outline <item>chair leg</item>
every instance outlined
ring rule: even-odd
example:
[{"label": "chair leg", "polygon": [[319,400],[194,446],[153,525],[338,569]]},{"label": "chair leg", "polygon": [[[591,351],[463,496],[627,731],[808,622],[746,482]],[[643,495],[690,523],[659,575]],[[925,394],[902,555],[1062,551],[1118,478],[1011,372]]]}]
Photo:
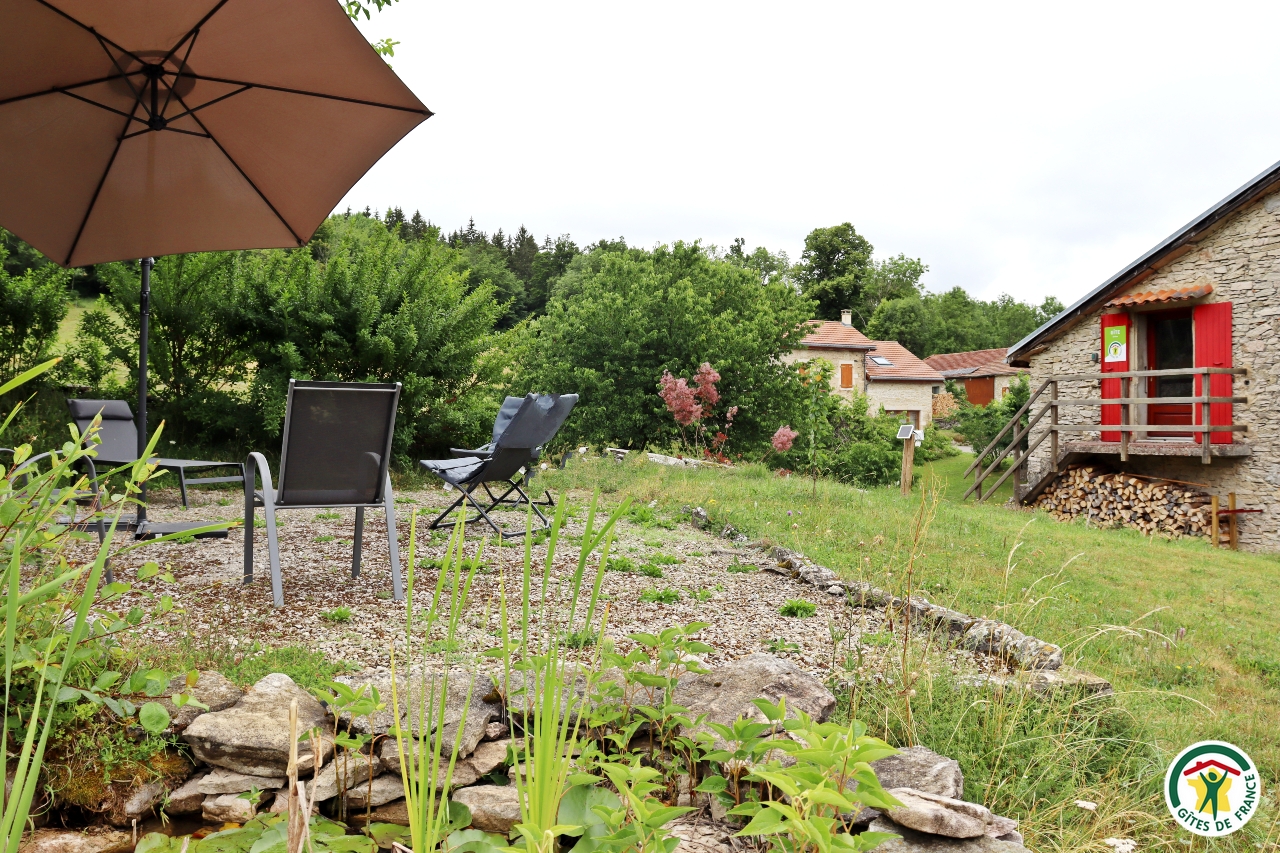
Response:
[{"label": "chair leg", "polygon": [[244,560],[243,583],[247,585],[253,581],[253,545],[255,518],[254,485],[251,476],[246,476],[244,482],[245,511],[244,520]]},{"label": "chair leg", "polygon": [[355,526],[353,549],[352,578],[358,578],[360,572],[364,522],[364,507],[356,507]]},{"label": "chair leg", "polygon": [[267,533],[273,600],[276,607],[283,607],[284,603],[283,596],[277,530],[274,501],[269,499],[265,502],[266,529]]},{"label": "chair leg", "polygon": [[185,469],[179,466],[178,471],[178,477],[182,504],[184,508],[189,508],[185,477]]},{"label": "chair leg", "polygon": [[393,584],[393,600],[401,602],[404,598],[398,543],[398,531],[396,521],[393,495],[389,475],[384,485],[384,496],[386,511],[386,519],[388,538],[388,548]]},{"label": "chair leg", "polygon": [[464,491],[461,496],[435,518],[427,528],[432,530],[444,527],[451,527],[457,522],[442,523],[456,508],[466,500],[467,496]]},{"label": "chair leg", "polygon": [[530,507],[538,517],[542,523],[544,529],[550,527],[550,522],[538,507],[539,505],[528,496],[523,490],[519,484],[513,484],[513,488]]}]

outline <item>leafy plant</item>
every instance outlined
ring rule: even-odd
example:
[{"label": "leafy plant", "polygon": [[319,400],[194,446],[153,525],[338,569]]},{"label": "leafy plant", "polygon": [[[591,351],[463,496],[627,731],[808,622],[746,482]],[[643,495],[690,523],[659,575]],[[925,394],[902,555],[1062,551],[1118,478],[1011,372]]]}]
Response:
[{"label": "leafy plant", "polygon": [[618,556],[620,557],[612,557],[608,559],[606,569],[607,571],[629,573],[634,572],[636,568],[633,561],[626,557]]},{"label": "leafy plant", "polygon": [[806,600],[800,599],[788,599],[779,610],[780,615],[787,617],[800,618],[808,618],[814,616],[817,611],[817,605]]},{"label": "leafy plant", "polygon": [[654,578],[660,578],[664,576],[663,569],[659,566],[652,563],[646,563],[638,569],[639,573],[647,577]]},{"label": "leafy plant", "polygon": [[348,606],[342,605],[327,611],[323,611],[319,617],[326,622],[335,623],[346,623],[351,621],[353,617],[353,610]]},{"label": "leafy plant", "polygon": [[728,573],[751,573],[759,571],[759,567],[750,563],[743,563],[739,562],[737,557],[734,557],[733,561],[727,568]]},{"label": "leafy plant", "polygon": [[648,562],[657,565],[676,565],[682,563],[682,559],[676,556],[660,553],[648,556]]},{"label": "leafy plant", "polygon": [[766,644],[766,650],[774,654],[798,652],[801,650],[799,644],[782,638],[776,638],[769,640]]},{"label": "leafy plant", "polygon": [[662,589],[647,589],[642,591],[640,595],[640,601],[643,603],[674,604],[680,601],[681,596],[678,590],[670,588],[664,588]]}]

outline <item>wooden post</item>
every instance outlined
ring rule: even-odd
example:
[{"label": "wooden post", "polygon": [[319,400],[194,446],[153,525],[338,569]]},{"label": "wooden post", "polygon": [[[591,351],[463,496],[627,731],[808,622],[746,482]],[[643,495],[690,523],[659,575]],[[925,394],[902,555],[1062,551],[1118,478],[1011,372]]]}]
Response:
[{"label": "wooden post", "polygon": [[1237,516],[1234,512],[1236,508],[1236,496],[1234,492],[1228,493],[1228,510],[1231,511],[1228,517],[1228,532],[1229,546],[1231,550],[1238,550],[1238,537]]},{"label": "wooden post", "polygon": [[[1130,434],[1127,430],[1121,432],[1120,447],[1120,462],[1128,462]],[[1131,422],[1131,405],[1126,401],[1121,407],[1122,426],[1128,426]],[[1131,378],[1126,376],[1121,379],[1121,397],[1126,399],[1130,398]]]},{"label": "wooden post", "polygon": [[1057,429],[1059,422],[1059,408],[1057,403],[1059,390],[1057,380],[1053,380],[1050,387],[1051,399],[1051,434],[1050,439],[1051,445],[1052,469],[1055,473],[1059,472],[1059,434]]},{"label": "wooden post", "polygon": [[1215,495],[1211,497],[1211,522],[1210,526],[1212,543],[1215,548],[1220,547],[1219,505],[1219,498]]},{"label": "wooden post", "polygon": [[1201,433],[1202,448],[1201,452],[1202,458],[1202,464],[1211,464],[1211,444],[1212,434],[1209,430],[1210,424],[1210,405],[1208,401],[1210,397],[1210,373],[1206,370],[1202,377],[1201,427],[1205,430]]},{"label": "wooden post", "polygon": [[911,437],[904,440],[901,476],[901,495],[906,496],[910,495],[913,473],[913,463],[915,440],[914,431]]}]

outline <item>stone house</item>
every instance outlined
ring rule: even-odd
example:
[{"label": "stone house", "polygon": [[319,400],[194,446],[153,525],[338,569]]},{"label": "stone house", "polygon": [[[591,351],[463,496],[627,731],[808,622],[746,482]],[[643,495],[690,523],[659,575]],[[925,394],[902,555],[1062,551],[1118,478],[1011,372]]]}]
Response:
[{"label": "stone house", "polygon": [[1263,511],[1238,516],[1241,546],[1254,550],[1280,550],[1280,349],[1275,343],[1280,329],[1280,164],[1276,164],[1170,236],[1007,351],[1006,363],[1029,371],[1033,398],[1028,411],[1033,418],[1056,394],[1058,400],[1029,432],[1019,497],[1028,502],[1053,481],[1055,472],[1074,462],[1103,460],[1118,470],[1197,484],[1220,498],[1235,493],[1238,507]]},{"label": "stone house", "polygon": [[784,357],[784,361],[791,363],[820,357],[833,364],[832,392],[850,399],[859,394],[866,395],[874,412],[879,406],[922,429],[932,420],[932,395],[941,391],[944,381],[942,375],[894,341],[871,341],[851,324],[851,311],[845,310],[840,321],[811,321],[809,333],[802,339],[798,348]]},{"label": "stone house", "polygon": [[924,359],[925,363],[939,372],[946,379],[953,380],[964,388],[968,401],[976,405],[986,405],[994,400],[1002,399],[1016,377],[1027,372],[1011,366],[1005,362],[1007,347],[983,350],[933,355]]}]

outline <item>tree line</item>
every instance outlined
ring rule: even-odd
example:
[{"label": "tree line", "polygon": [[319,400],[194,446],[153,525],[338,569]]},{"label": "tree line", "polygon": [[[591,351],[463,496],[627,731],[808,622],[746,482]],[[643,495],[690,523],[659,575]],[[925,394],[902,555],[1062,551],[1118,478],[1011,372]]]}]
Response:
[{"label": "tree line", "polygon": [[[739,409],[725,450],[754,454],[783,423],[799,423],[808,412],[803,380],[781,357],[796,347],[809,318],[836,318],[845,307],[872,338],[897,338],[922,357],[936,351],[1008,345],[1032,330],[1055,305],[973,300],[960,289],[932,294],[919,283],[927,268],[918,258],[874,258],[872,246],[849,223],[812,231],[798,260],[737,240],[727,247],[681,242],[647,249],[620,238],[579,245],[568,234],[539,241],[526,229],[485,233],[472,222],[447,234],[421,216],[394,208],[384,213],[350,211],[329,217],[305,248],[192,254],[159,259],[152,280],[151,387],[157,414],[167,419],[167,436],[191,448],[262,448],[278,440],[288,378],[404,382],[394,451],[401,462],[485,439],[503,394],[532,391],[577,392],[583,397],[563,436],[570,441],[639,447],[675,441],[677,431],[656,392],[663,373],[687,377],[706,361],[720,373],[723,398]],[[57,268],[10,234],[0,233],[0,357],[11,372],[56,352],[64,357],[51,381],[68,394],[132,399],[136,385],[139,264],[118,262],[72,272]],[[82,307],[73,334],[60,343],[59,331],[75,293],[98,297]],[[48,427],[61,433],[65,412],[57,401],[46,407]]]}]

